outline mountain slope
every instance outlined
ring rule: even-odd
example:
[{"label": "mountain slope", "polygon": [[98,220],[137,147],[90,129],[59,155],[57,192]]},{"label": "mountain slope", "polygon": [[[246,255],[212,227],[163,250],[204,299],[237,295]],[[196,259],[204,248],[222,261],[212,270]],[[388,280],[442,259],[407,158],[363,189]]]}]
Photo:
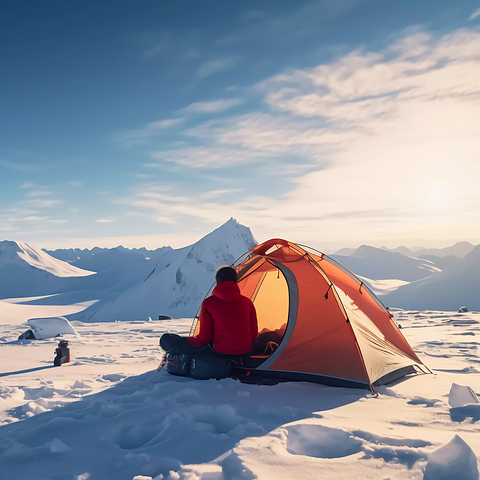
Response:
[{"label": "mountain slope", "polygon": [[429,261],[416,258],[409,257],[397,252],[392,252],[370,246],[362,245],[350,256],[333,255],[332,257],[357,275],[374,280],[381,280],[394,279],[411,282],[417,280],[433,275],[437,274],[441,271]]},{"label": "mountain slope", "polygon": [[42,250],[36,249],[25,243],[9,241],[1,241],[0,246],[0,298],[6,298],[45,295],[59,292],[83,278],[92,276],[95,272],[84,270],[52,257]]},{"label": "mountain slope", "polygon": [[63,249],[47,252],[50,254],[80,268],[97,272],[97,275],[83,282],[79,282],[77,288],[82,290],[115,292],[119,293],[145,280],[165,253],[173,249],[169,247],[164,247],[151,251],[144,249],[136,249],[130,250],[120,246],[115,248],[102,248],[96,247],[92,249]]},{"label": "mountain slope", "polygon": [[255,246],[256,242],[249,228],[241,225],[232,218],[223,225],[192,245],[178,250],[167,251],[148,278],[140,284],[126,291],[113,301],[105,305],[90,316],[89,321],[103,321],[145,319],[149,317],[156,318],[160,314],[167,314],[178,318],[188,316],[194,316],[209,288],[213,284],[215,270],[222,265],[230,265],[241,255]]},{"label": "mountain slope", "polygon": [[456,311],[460,306],[467,306],[469,310],[480,311],[480,245],[477,245],[461,262],[436,276],[427,278],[404,286],[386,296],[382,297],[382,301],[388,305],[394,307],[423,310],[427,309]]}]

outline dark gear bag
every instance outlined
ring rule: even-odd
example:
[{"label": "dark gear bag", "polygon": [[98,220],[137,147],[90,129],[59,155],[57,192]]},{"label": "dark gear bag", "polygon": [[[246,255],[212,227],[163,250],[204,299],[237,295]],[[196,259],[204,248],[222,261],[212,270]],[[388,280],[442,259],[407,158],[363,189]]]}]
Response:
[{"label": "dark gear bag", "polygon": [[174,375],[183,376],[189,376],[191,360],[192,356],[191,354],[170,352],[166,354],[165,361],[165,368],[167,372]]},{"label": "dark gear bag", "polygon": [[229,377],[230,376],[231,360],[218,355],[214,355],[200,352],[196,352],[192,356],[190,364],[190,376],[196,379],[205,380],[214,378],[218,380]]}]

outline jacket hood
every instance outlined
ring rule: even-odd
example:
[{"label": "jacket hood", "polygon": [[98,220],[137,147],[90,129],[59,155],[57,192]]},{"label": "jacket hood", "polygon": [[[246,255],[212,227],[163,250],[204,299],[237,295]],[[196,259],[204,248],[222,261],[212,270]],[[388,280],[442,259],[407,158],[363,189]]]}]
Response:
[{"label": "jacket hood", "polygon": [[239,287],[236,282],[232,281],[224,281],[217,285],[211,294],[224,301],[233,301],[237,300],[241,296]]}]

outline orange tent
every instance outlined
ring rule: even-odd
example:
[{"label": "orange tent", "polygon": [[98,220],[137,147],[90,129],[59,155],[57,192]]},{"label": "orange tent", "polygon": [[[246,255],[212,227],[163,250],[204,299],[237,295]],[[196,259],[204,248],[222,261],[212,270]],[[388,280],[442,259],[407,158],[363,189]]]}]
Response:
[{"label": "orange tent", "polygon": [[374,389],[373,385],[384,384],[411,373],[431,373],[418,357],[400,332],[390,313],[361,280],[333,259],[323,254],[281,239],[273,239],[256,246],[234,263],[238,276],[238,284],[242,294],[250,298],[256,307],[260,334],[268,332],[276,332],[281,340],[273,354],[252,356],[249,363],[234,370],[238,373],[255,378],[276,378],[286,380],[305,380],[329,385]]}]

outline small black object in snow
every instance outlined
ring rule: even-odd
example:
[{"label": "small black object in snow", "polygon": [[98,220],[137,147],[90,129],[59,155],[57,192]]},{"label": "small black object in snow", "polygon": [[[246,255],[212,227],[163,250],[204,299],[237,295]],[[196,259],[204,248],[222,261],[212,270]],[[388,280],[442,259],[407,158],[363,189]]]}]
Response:
[{"label": "small black object in snow", "polygon": [[32,330],[29,329],[23,333],[18,337],[18,340],[26,339],[30,340],[32,339],[36,339],[36,338]]},{"label": "small black object in snow", "polygon": [[55,351],[56,355],[54,359],[54,366],[60,366],[64,363],[66,363],[70,362],[70,350],[68,347],[68,341],[66,340],[60,340],[59,344]]}]

